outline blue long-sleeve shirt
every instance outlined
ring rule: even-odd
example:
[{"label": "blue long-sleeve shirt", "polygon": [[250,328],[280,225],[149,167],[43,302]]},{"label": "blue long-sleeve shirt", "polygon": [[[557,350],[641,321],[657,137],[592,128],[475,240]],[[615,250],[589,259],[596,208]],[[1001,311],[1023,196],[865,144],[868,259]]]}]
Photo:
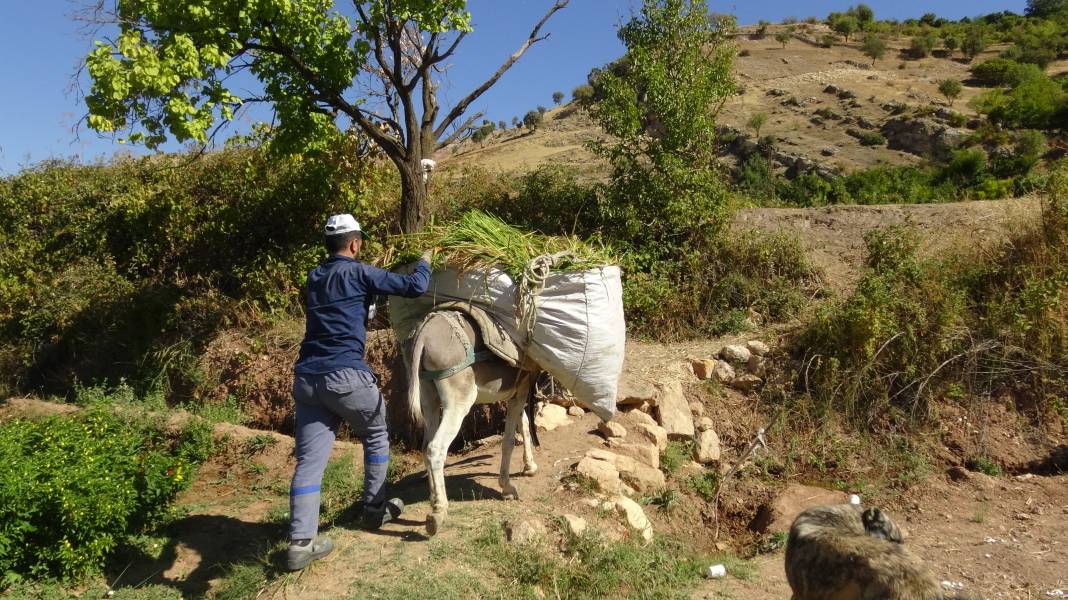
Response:
[{"label": "blue long-sleeve shirt", "polygon": [[376,295],[419,296],[427,290],[430,279],[430,267],[426,261],[420,260],[414,272],[409,275],[394,273],[368,265],[348,257],[333,255],[321,265],[309,272],[307,283],[306,331],[294,372],[301,374],[322,374],[346,368],[370,370],[364,362],[367,316]]}]

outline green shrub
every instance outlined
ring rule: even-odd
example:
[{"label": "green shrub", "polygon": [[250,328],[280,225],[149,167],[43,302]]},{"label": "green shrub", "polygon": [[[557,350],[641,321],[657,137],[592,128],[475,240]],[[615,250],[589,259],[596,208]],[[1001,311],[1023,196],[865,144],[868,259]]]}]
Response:
[{"label": "green shrub", "polygon": [[16,420],[0,424],[0,572],[36,577],[78,578],[99,571],[107,558],[128,536],[157,525],[178,492],[187,486],[196,466],[211,452],[211,428],[198,421],[191,422],[177,440],[168,439],[153,425],[117,415],[97,405],[78,415],[52,417],[40,422]]},{"label": "green shrub", "polygon": [[919,36],[913,37],[910,42],[909,54],[914,58],[923,58],[929,56],[938,43],[938,39],[933,33],[929,33]]},{"label": "green shrub", "polygon": [[986,85],[1014,87],[1027,80],[1031,79],[1042,78],[1044,75],[1041,70],[1033,65],[1020,64],[1013,60],[1004,58],[994,58],[974,66],[971,70],[974,77],[980,82]]},{"label": "green shrub", "polygon": [[861,144],[865,146],[884,146],[887,142],[886,138],[878,132],[870,131],[862,132],[858,138]]},{"label": "green shrub", "polygon": [[973,104],[977,111],[988,115],[991,121],[1007,127],[1045,129],[1056,126],[1065,107],[1065,93],[1057,83],[1043,76],[1039,78],[1026,79],[1008,91],[998,89],[989,91],[974,99]]}]

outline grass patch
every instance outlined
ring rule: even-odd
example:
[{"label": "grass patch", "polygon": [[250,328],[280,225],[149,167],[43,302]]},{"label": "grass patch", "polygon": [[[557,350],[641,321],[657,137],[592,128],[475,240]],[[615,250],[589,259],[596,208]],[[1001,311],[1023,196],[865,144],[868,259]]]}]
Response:
[{"label": "grass patch", "polygon": [[1000,477],[1003,473],[1001,466],[991,458],[985,455],[978,455],[966,461],[967,468],[973,471],[979,472],[992,477]]},{"label": "grass patch", "polygon": [[347,453],[329,461],[324,472],[321,488],[321,498],[320,521],[323,526],[333,524],[337,519],[341,518],[352,505],[361,499],[363,491],[363,475],[362,468],[358,468],[351,453]]},{"label": "grass patch", "polygon": [[687,479],[687,483],[691,490],[707,502],[713,502],[720,483],[720,475],[717,471],[711,470],[707,470],[700,474],[694,475]]},{"label": "grass patch", "polygon": [[670,476],[675,474],[683,465],[688,463],[691,459],[693,451],[692,443],[678,440],[670,440],[660,458],[660,469],[666,474]]}]

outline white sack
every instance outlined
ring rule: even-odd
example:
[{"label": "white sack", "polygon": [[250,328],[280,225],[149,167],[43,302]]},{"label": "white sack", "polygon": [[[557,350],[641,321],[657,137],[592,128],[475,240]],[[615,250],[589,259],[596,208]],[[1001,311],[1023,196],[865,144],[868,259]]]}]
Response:
[{"label": "white sack", "polygon": [[616,265],[577,272],[553,272],[546,279],[537,299],[536,319],[532,335],[528,341],[517,316],[516,306],[519,287],[508,274],[499,270],[460,273],[452,269],[434,271],[428,293],[414,299],[391,297],[389,306],[393,327],[399,340],[405,340],[437,302],[461,301],[474,303],[498,319],[512,337],[536,363],[569,389],[577,401],[606,421],[614,416],[617,385],[623,362],[625,341],[625,326],[622,301],[621,271]]}]

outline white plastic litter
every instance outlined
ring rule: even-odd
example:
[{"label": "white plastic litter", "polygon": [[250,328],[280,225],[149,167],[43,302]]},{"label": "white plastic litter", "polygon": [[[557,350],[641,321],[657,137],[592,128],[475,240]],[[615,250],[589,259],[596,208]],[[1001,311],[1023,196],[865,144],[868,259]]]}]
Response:
[{"label": "white plastic litter", "polygon": [[964,589],[963,583],[945,580],[941,582],[942,587],[947,590],[959,591]]},{"label": "white plastic litter", "polygon": [[1068,597],[1068,593],[1063,590],[1059,589],[1055,589],[1046,592],[1045,595],[1049,597],[1058,598],[1063,598]]},{"label": "white plastic litter", "polygon": [[458,272],[452,269],[435,270],[427,293],[415,299],[391,297],[389,305],[394,330],[399,340],[406,340],[436,303],[448,301],[470,302],[490,313],[533,361],[554,377],[571,392],[577,402],[607,422],[614,415],[617,385],[623,363],[625,340],[625,326],[622,298],[621,270],[616,265],[577,272],[551,271],[527,306],[533,307],[533,314],[520,318],[519,302],[524,296],[520,285],[502,270]]},{"label": "white plastic litter", "polygon": [[708,567],[706,574],[706,578],[713,579],[722,578],[726,576],[726,567],[722,564],[716,564]]},{"label": "white plastic litter", "polygon": [[859,495],[855,494],[851,494],[849,497],[849,504],[853,505],[858,506],[861,504],[861,499]]}]

